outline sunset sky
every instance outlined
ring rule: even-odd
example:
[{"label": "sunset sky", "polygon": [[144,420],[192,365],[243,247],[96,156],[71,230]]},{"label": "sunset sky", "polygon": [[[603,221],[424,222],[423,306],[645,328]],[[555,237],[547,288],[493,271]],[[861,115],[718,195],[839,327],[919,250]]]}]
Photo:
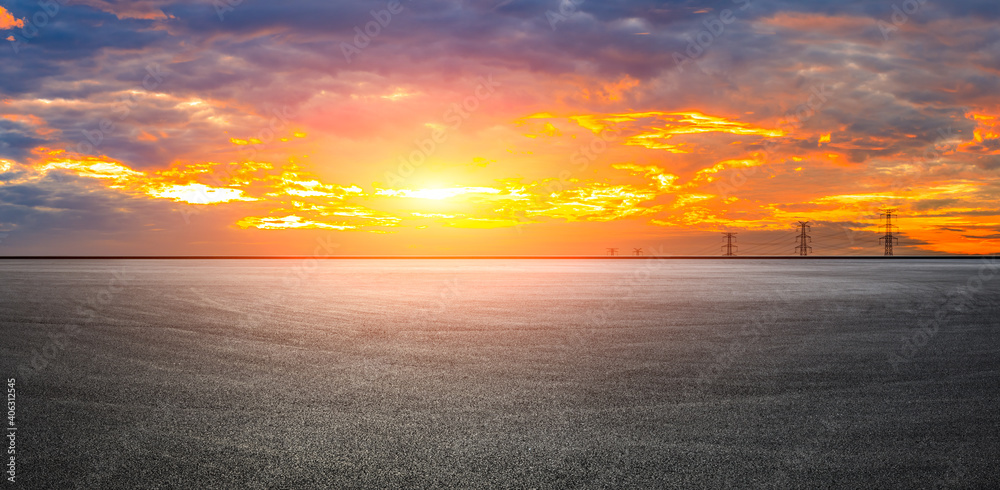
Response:
[{"label": "sunset sky", "polygon": [[740,254],[793,254],[798,221],[811,221],[814,254],[880,255],[879,208],[898,208],[899,254],[1000,253],[1000,5],[994,0],[825,1],[807,0],[578,1],[476,0],[375,1],[151,0],[116,2],[101,0],[0,1],[0,136],[0,255],[292,254],[604,254],[607,247],[667,254],[720,254],[721,232],[738,232]]}]

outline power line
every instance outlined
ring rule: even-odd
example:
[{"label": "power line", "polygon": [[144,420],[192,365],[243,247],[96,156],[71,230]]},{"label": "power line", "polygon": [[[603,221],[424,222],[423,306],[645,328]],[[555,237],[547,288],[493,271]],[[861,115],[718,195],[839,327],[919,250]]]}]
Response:
[{"label": "power line", "polygon": [[880,242],[884,242],[884,256],[893,256],[893,245],[898,242],[898,238],[893,236],[893,230],[899,228],[892,223],[892,219],[895,208],[884,208],[884,212],[880,214],[880,217],[885,215],[885,224],[880,226],[880,230],[884,228],[884,235],[878,239]]},{"label": "power line", "polygon": [[806,256],[812,251],[812,247],[806,243],[811,242],[811,236],[807,235],[807,230],[811,230],[811,228],[808,221],[799,221],[800,229],[800,235],[798,236],[799,244],[796,248],[796,251],[802,256]]},{"label": "power line", "polygon": [[724,256],[735,256],[733,251],[734,247],[739,248],[734,246],[733,242],[737,233],[725,232],[727,233],[723,233],[725,239],[727,243],[721,247],[725,250]]},{"label": "power line", "polygon": [[787,233],[783,233],[777,238],[769,241],[761,242],[743,242],[744,245],[751,245],[751,255],[783,255],[780,251],[786,249],[787,239],[791,236]]}]

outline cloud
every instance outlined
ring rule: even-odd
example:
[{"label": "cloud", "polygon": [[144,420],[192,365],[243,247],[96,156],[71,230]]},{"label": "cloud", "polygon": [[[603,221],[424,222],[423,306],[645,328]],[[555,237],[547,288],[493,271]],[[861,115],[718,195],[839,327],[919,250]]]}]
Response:
[{"label": "cloud", "polygon": [[2,6],[0,6],[0,30],[9,30],[17,28],[23,28],[24,24],[23,20],[15,18],[13,15]]},{"label": "cloud", "polygon": [[[876,22],[892,22],[892,3],[793,1],[745,2],[741,0],[584,2],[560,14],[558,1],[409,1],[382,26],[370,12],[386,8],[387,2],[244,2],[218,11],[213,3],[181,0],[85,1],[62,5],[43,22],[37,2],[17,0],[0,9],[0,27],[18,46],[0,51],[0,159],[16,162],[0,174],[10,222],[61,224],[52,203],[94,195],[95,204],[117,202],[128,209],[173,223],[184,206],[193,206],[228,233],[303,231],[313,228],[404,236],[407,229],[557,226],[583,230],[592,223],[619,224],[627,237],[734,226],[775,232],[801,216],[854,227],[879,204],[899,205],[914,227],[914,244],[933,250],[965,250],[959,230],[985,225],[997,212],[996,172],[1000,165],[999,49],[995,29],[1000,7],[988,0],[960,0],[917,10],[886,39]],[[489,98],[474,97],[481,77],[491,77],[500,84]],[[119,220],[120,229],[138,233],[137,221]],[[67,175],[65,197],[60,193],[54,175]],[[348,60],[344,43],[358,49]],[[430,151],[425,141],[443,135]],[[692,61],[678,65],[678,52]]]}]

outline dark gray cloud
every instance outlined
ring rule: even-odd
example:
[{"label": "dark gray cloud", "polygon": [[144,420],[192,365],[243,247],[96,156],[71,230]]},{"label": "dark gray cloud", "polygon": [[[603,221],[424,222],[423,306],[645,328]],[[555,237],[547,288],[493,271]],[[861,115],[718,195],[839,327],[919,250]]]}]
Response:
[{"label": "dark gray cloud", "polygon": [[[63,173],[53,172],[43,178],[25,183],[0,186],[0,224],[13,230],[16,234],[86,229],[98,233],[115,233],[142,229],[144,224],[170,215],[170,203],[165,201],[152,201],[119,193],[109,189],[94,180]],[[164,220],[165,225],[181,219],[175,216],[170,220]]]},{"label": "dark gray cloud", "polygon": [[45,142],[45,140],[35,136],[35,132],[19,123],[7,120],[0,119],[0,157],[19,159],[26,157],[32,149]]}]

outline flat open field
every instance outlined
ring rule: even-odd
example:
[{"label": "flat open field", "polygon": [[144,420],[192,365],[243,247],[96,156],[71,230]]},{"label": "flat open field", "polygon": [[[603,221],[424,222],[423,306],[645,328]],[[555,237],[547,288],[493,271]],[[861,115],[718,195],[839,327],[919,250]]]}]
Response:
[{"label": "flat open field", "polygon": [[17,481],[30,488],[85,488],[504,487],[570,488],[591,487],[867,487],[880,488],[989,487],[1000,481],[1000,269],[982,260],[293,260],[0,260],[0,353],[4,378],[17,378]]}]

